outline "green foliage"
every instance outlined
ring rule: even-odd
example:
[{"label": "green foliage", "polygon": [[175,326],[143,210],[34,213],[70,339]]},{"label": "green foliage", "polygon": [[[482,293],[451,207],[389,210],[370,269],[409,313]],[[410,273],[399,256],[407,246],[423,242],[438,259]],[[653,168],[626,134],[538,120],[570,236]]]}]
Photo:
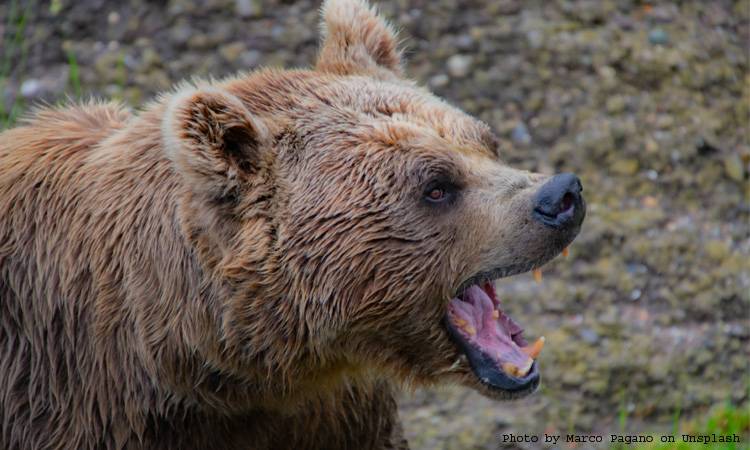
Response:
[{"label": "green foliage", "polygon": [[62,10],[62,1],[60,0],[51,0],[49,10],[52,15],[55,16]]},{"label": "green foliage", "polygon": [[72,50],[68,50],[67,53],[69,69],[69,84],[76,97],[80,98],[82,92],[79,71],[79,66],[76,59],[75,54]]},{"label": "green foliage", "polygon": [[[33,1],[19,3],[18,0],[11,0],[6,25],[7,35],[4,40],[2,59],[0,63],[0,95],[4,93],[7,81],[13,71],[23,71],[26,65],[28,50],[24,37],[28,19],[34,5]],[[24,109],[25,101],[18,95],[10,105],[6,105],[5,101],[0,101],[0,129],[11,126]]]},{"label": "green foliage", "polygon": [[[750,402],[746,402],[742,405],[737,406],[727,402],[712,409],[707,418],[700,420],[685,421],[679,424],[679,409],[675,414],[675,425],[672,433],[675,437],[676,443],[660,443],[658,435],[654,435],[655,443],[628,446],[629,449],[636,450],[720,450],[737,450],[750,449],[750,406]],[[682,434],[696,435],[710,435],[714,434],[723,436],[740,435],[741,443],[700,443],[682,442]],[[622,448],[613,445],[613,449]]]}]

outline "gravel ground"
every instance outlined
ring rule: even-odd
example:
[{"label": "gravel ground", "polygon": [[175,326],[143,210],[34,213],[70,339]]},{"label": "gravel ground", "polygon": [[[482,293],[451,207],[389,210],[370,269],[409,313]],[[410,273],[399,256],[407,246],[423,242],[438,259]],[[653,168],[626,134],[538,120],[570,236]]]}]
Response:
[{"label": "gravel ground", "polygon": [[[688,1],[650,4],[642,1],[394,0],[379,3],[382,12],[400,27],[407,46],[408,73],[443,97],[489,123],[502,138],[506,161],[518,167],[542,171],[573,171],[582,177],[589,208],[585,225],[568,258],[548,263],[541,285],[526,274],[503,280],[497,286],[511,313],[525,325],[530,335],[545,334],[548,343],[541,357],[543,388],[532,398],[505,404],[494,403],[459,387],[416,391],[402,399],[402,414],[413,448],[497,448],[497,433],[660,431],[669,429],[673,416],[700,417],[711,405],[726,401],[741,405],[748,401],[750,320],[750,164],[748,45],[750,38],[749,1]],[[136,106],[180,80],[193,76],[220,76],[264,66],[308,66],[313,62],[317,43],[318,2],[262,0],[5,0],[0,3],[0,94],[3,100],[0,121],[9,123],[31,103],[83,96],[111,97]]]}]

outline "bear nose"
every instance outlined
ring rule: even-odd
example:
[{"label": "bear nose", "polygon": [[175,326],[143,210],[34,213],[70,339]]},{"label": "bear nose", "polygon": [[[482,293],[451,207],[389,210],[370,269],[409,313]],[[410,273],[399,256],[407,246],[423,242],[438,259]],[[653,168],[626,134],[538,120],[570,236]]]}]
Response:
[{"label": "bear nose", "polygon": [[552,176],[537,192],[533,200],[533,214],[536,220],[550,227],[561,229],[576,227],[580,226],[585,214],[585,203],[581,194],[583,189],[580,180],[576,175],[569,173]]}]

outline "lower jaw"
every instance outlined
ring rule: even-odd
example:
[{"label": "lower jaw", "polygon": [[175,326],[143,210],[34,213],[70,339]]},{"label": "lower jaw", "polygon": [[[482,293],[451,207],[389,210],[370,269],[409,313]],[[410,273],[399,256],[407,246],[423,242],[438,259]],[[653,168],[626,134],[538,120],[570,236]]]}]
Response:
[{"label": "lower jaw", "polygon": [[459,338],[452,326],[446,323],[445,326],[453,341],[466,359],[470,368],[470,373],[466,376],[471,376],[487,392],[483,392],[486,396],[504,398],[511,397],[515,398],[526,395],[534,391],[538,386],[540,381],[539,364],[535,361],[527,374],[522,377],[516,377],[505,373],[498,368],[495,361],[478,350],[473,348],[463,340]]}]

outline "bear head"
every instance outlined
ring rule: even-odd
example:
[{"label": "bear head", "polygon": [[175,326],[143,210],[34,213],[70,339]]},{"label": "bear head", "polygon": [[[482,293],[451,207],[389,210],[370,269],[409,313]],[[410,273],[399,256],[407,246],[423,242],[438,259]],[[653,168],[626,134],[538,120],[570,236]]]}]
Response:
[{"label": "bear head", "polygon": [[218,83],[186,86],[167,100],[162,127],[164,147],[184,187],[179,202],[183,231],[212,282],[211,309],[218,337],[209,343],[195,344],[208,365],[247,383],[279,383],[279,392],[291,391],[295,385],[317,390],[344,377],[389,376],[413,386],[450,381],[462,383],[494,398],[517,397],[533,391],[540,381],[536,356],[542,343],[526,344],[520,326],[504,312],[492,284],[498,278],[535,269],[562,252],[578,233],[586,210],[579,180],[572,174],[550,176],[513,169],[503,162],[503,148],[490,128],[405,78],[395,32],[370,6],[358,0],[330,0],[323,5],[323,40],[315,69],[309,70],[264,70]]}]

